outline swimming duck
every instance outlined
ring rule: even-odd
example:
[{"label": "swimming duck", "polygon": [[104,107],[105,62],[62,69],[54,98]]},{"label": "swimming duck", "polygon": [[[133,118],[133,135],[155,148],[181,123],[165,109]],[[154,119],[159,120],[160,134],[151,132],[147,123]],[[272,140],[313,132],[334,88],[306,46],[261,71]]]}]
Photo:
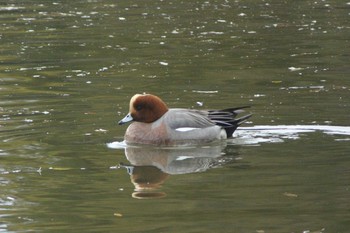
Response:
[{"label": "swimming duck", "polygon": [[129,113],[117,124],[121,125],[132,121],[133,122],[127,129],[124,137],[126,144],[136,144],[165,145],[187,145],[207,143],[219,140],[230,138],[239,125],[240,125],[249,118],[251,114],[236,118],[236,116],[249,106],[233,108],[229,108],[221,110],[201,110],[177,108],[168,108],[166,104],[157,96],[150,94],[136,94],[131,98],[129,108]]}]

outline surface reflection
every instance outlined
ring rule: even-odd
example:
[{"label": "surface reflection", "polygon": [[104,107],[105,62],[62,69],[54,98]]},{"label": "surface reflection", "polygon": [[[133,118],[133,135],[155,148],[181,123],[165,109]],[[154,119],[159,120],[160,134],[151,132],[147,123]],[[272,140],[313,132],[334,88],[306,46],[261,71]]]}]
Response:
[{"label": "surface reflection", "polygon": [[216,145],[216,146],[181,148],[170,148],[148,147],[125,147],[125,154],[127,159],[130,163],[130,165],[122,164],[120,166],[126,168],[135,187],[132,197],[140,199],[161,198],[166,196],[165,192],[161,191],[161,186],[170,175],[188,174],[189,173],[203,172],[211,168],[221,166],[235,159],[235,157],[225,153],[226,149],[226,145]]}]

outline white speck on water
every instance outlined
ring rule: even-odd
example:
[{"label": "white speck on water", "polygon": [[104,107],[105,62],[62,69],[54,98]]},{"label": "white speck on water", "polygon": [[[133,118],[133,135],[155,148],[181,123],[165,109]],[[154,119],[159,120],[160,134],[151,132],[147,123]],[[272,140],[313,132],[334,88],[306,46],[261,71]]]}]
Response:
[{"label": "white speck on water", "polygon": [[309,86],[310,89],[323,89],[326,87],[322,86]]},{"label": "white speck on water", "polygon": [[202,32],[201,35],[206,35],[210,34],[217,35],[221,35],[225,33],[223,32],[214,31],[211,31],[207,32]]},{"label": "white speck on water", "polygon": [[95,132],[105,132],[109,131],[101,128],[100,129],[96,129]]},{"label": "white speck on water", "polygon": [[159,62],[159,64],[164,66],[168,66],[169,63],[167,62]]},{"label": "white speck on water", "polygon": [[7,195],[7,200],[14,201],[15,201],[15,198],[8,196]]},{"label": "white speck on water", "polygon": [[103,67],[104,68],[100,68],[98,71],[98,72],[102,72],[108,70],[108,67]]},{"label": "white speck on water", "polygon": [[335,139],[335,141],[350,141],[350,138],[344,138],[342,139]]},{"label": "white speck on water", "polygon": [[255,95],[253,96],[257,98],[267,96],[264,94],[253,94]]},{"label": "white speck on water", "polygon": [[13,11],[23,9],[25,9],[25,7],[10,6],[6,6],[8,7],[0,7],[0,11]]},{"label": "white speck on water", "polygon": [[196,101],[198,102],[195,103],[199,106],[203,106],[203,102]]},{"label": "white speck on water", "polygon": [[305,68],[295,67],[288,67],[288,68],[291,72],[303,70]]}]

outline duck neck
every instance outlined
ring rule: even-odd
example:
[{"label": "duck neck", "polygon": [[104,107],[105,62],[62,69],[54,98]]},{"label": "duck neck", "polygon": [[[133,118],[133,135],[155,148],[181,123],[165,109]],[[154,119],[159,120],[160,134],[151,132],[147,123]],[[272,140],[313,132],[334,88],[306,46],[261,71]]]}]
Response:
[{"label": "duck neck", "polygon": [[152,98],[155,102],[150,104],[150,107],[151,105],[153,109],[151,109],[150,114],[151,112],[151,116],[149,116],[149,123],[157,120],[163,116],[168,110],[168,108],[166,104],[159,98],[155,96],[157,98]]}]

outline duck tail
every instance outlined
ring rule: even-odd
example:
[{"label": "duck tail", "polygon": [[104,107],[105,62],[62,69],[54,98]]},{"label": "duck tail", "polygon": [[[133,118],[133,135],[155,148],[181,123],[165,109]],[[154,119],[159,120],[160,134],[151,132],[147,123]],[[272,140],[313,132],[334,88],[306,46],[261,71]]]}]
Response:
[{"label": "duck tail", "polygon": [[248,119],[253,115],[251,114],[247,115],[246,115],[236,119],[231,123],[233,125],[226,127],[224,127],[225,130],[228,138],[232,136],[236,129]]},{"label": "duck tail", "polygon": [[245,108],[249,108],[251,106],[242,106],[244,107],[231,108],[220,110],[209,111],[209,117],[215,124],[220,126],[224,128],[226,132],[228,138],[232,136],[235,130],[249,118],[253,115],[249,114],[238,118],[235,117],[239,114],[243,112]]}]

